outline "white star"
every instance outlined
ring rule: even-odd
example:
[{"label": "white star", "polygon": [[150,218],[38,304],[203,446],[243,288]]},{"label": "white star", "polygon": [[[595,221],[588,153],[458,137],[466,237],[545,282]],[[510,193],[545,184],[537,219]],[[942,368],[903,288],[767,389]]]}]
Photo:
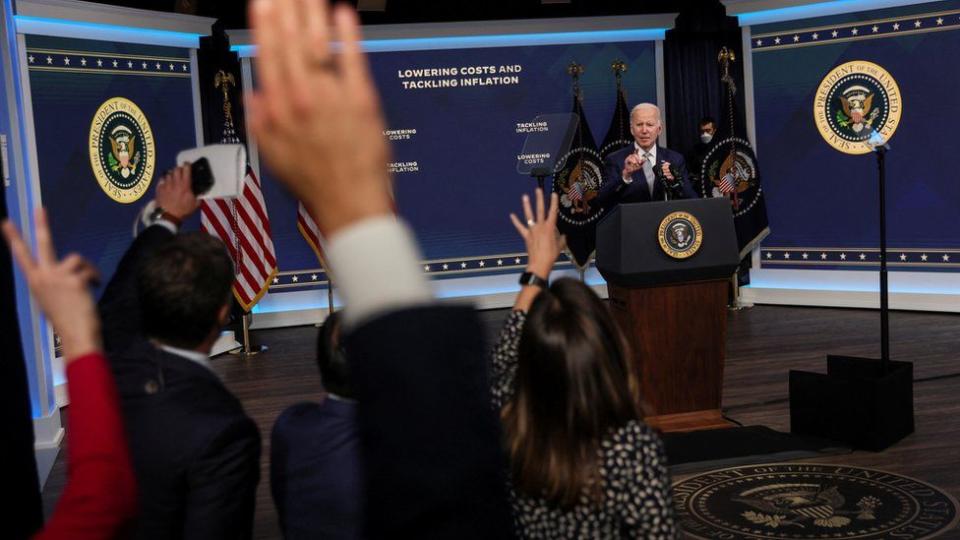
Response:
[{"label": "white star", "polygon": [[161,65],[158,61],[155,65],[155,66],[157,70],[161,69]]},{"label": "white star", "polygon": [[838,30],[834,30],[831,32],[831,36],[835,38],[838,37],[839,33]]},{"label": "white star", "polygon": [[807,253],[803,253],[802,256],[803,259],[806,260],[809,258],[809,257]]},{"label": "white star", "polygon": [[817,40],[818,38],[818,33],[813,33],[812,36],[813,40]]},{"label": "white star", "polygon": [[873,33],[877,33],[879,31],[879,27],[877,25],[873,25],[871,29]]},{"label": "white star", "polygon": [[821,253],[820,256],[822,260],[826,260],[827,258],[827,254],[825,253]]},{"label": "white star", "polygon": [[857,28],[853,28],[851,31],[851,34],[854,35],[858,35],[859,30]]},{"label": "white star", "polygon": [[85,58],[81,58],[81,65],[85,67],[87,63],[87,60]]},{"label": "white star", "polygon": [[480,267],[484,267],[485,266],[485,262],[481,260],[482,261],[478,261],[480,262],[478,263]]},{"label": "white star", "polygon": [[424,267],[424,271],[428,272],[430,271],[430,267],[429,265],[425,265]]},{"label": "white star", "polygon": [[34,63],[35,59],[36,58],[32,55],[29,55],[28,58],[29,63]]},{"label": "white star", "polygon": [[929,259],[928,258],[927,253],[926,255],[925,253],[921,255],[921,260],[925,262]]},{"label": "white star", "polygon": [[97,58],[97,65],[98,67],[102,67],[103,63],[102,59]]},{"label": "white star", "polygon": [[916,20],[914,23],[915,28],[920,28],[922,24],[920,20]]},{"label": "white star", "polygon": [[899,255],[901,261],[906,261],[907,259],[907,255],[903,253],[901,253],[900,256]]},{"label": "white star", "polygon": [[892,26],[893,30],[899,30],[900,25],[898,24],[900,23],[894,23]]},{"label": "white star", "polygon": [[950,258],[948,254],[944,254],[942,258],[944,262],[949,262]]},{"label": "white star", "polygon": [[502,266],[503,262],[502,258],[497,260],[497,265],[500,266]]},{"label": "white star", "polygon": [[761,40],[757,40],[756,43],[757,46],[762,46],[763,41]]},{"label": "white star", "polygon": [[772,258],[772,254],[769,252],[767,252],[766,255],[767,259],[771,259]]},{"label": "white star", "polygon": [[864,260],[866,259],[866,255],[864,253],[860,253],[859,256],[860,260]]},{"label": "white star", "polygon": [[460,268],[465,268],[467,267],[467,263],[466,262],[462,262],[460,266],[462,267]]},{"label": "white star", "polygon": [[293,283],[298,281],[298,276],[294,275],[292,278]]},{"label": "white star", "polygon": [[936,19],[937,26],[938,25],[942,25],[944,20],[942,17],[940,17]]},{"label": "white star", "polygon": [[312,280],[316,281],[318,279],[318,275],[316,274],[312,274],[311,277]]},{"label": "white star", "polygon": [[70,58],[66,57],[64,57],[64,64],[66,65],[70,65]]},{"label": "white star", "polygon": [[781,40],[781,38],[780,37],[776,37],[774,41],[776,45],[777,44],[780,44]]},{"label": "white star", "polygon": [[174,70],[174,66],[171,62],[171,64],[169,64],[169,70],[172,71]]},{"label": "white star", "polygon": [[798,42],[800,39],[799,35],[794,35],[793,37],[793,41],[796,42]]},{"label": "white star", "polygon": [[53,60],[51,56],[47,56],[46,59],[47,64],[49,65],[53,63]]},{"label": "white star", "polygon": [[444,263],[442,266],[443,270],[448,270],[449,266],[448,264]]},{"label": "white star", "polygon": [[182,71],[187,71],[187,66],[186,64],[182,64]]},{"label": "white star", "polygon": [[520,264],[521,259],[518,257],[519,258],[515,258],[515,264]]},{"label": "white star", "polygon": [[127,64],[128,68],[132,68],[133,64],[133,62],[132,61],[128,61]]},{"label": "white star", "polygon": [[273,279],[273,283],[275,284],[279,283],[279,277],[274,277]]},{"label": "white star", "polygon": [[845,253],[841,253],[840,258],[842,260],[846,260],[846,255]]},{"label": "white star", "polygon": [[785,259],[790,259],[790,253],[788,252],[784,252],[783,257]]},{"label": "white star", "polygon": [[146,69],[147,68],[147,64],[146,62],[142,62],[142,69]]}]

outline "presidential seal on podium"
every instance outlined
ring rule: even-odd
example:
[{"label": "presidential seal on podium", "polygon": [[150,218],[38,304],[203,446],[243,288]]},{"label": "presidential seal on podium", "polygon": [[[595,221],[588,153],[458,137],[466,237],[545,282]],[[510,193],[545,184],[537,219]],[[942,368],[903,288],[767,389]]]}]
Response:
[{"label": "presidential seal on podium", "polygon": [[91,125],[88,144],[91,167],[98,184],[111,199],[124,204],[135,202],[147,191],[151,182],[155,165],[155,143],[149,123],[140,108],[134,102],[122,97],[113,97],[104,102],[95,113]]},{"label": "presidential seal on podium", "polygon": [[658,230],[658,238],[661,249],[669,256],[678,259],[685,259],[690,257],[698,251],[702,243],[703,233],[702,227],[698,219],[690,213],[682,211],[678,211],[669,214],[661,220]]}]

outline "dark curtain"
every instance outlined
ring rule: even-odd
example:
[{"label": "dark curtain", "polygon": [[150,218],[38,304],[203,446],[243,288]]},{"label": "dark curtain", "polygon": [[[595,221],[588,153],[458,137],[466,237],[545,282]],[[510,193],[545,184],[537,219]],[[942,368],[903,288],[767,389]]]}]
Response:
[{"label": "dark curtain", "polygon": [[[4,479],[5,489],[12,497],[2,505],[3,511],[0,515],[5,537],[13,538],[28,538],[42,526],[43,518],[41,497],[34,451],[34,435],[28,385],[17,316],[11,255],[5,241],[0,241],[0,332],[0,349],[2,356],[0,363],[0,422],[5,432],[4,441],[0,446],[0,460],[5,470]],[[6,190],[0,187],[0,221],[7,219]],[[2,170],[2,157],[0,157],[0,170]]]},{"label": "dark curtain", "polygon": [[729,112],[724,109],[724,87],[720,81],[721,69],[717,59],[723,45],[735,51],[736,57],[732,70],[737,87],[734,133],[746,137],[741,32],[735,17],[727,17],[723,6],[716,0],[709,0],[687,8],[677,18],[675,28],[667,32],[664,44],[664,58],[666,105],[666,130],[669,147],[688,155],[699,140],[697,128],[700,119],[705,116],[714,117],[720,130],[727,131]]}]

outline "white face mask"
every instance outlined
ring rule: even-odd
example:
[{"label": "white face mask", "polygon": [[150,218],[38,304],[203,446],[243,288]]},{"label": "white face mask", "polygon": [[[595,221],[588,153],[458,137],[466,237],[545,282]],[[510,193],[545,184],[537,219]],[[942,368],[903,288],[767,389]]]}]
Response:
[{"label": "white face mask", "polygon": [[700,139],[702,143],[706,144],[710,143],[713,137],[713,134],[706,132],[700,134]]}]

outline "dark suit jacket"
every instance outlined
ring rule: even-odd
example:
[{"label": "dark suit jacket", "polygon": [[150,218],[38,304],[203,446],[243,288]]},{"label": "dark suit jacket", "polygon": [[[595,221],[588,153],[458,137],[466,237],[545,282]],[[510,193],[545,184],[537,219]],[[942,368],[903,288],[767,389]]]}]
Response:
[{"label": "dark suit jacket", "polygon": [[[597,197],[590,202],[594,205],[609,208],[620,203],[626,203],[656,201],[664,201],[664,189],[660,182],[656,182],[654,186],[654,193],[650,193],[645,176],[642,170],[635,171],[631,177],[633,181],[629,184],[624,183],[622,179],[622,172],[626,158],[634,151],[634,146],[630,145],[622,149],[612,153],[604,159],[604,182]],[[657,168],[664,162],[669,162],[680,171],[682,191],[682,198],[696,198],[696,194],[691,187],[684,158],[681,154],[667,148],[657,146]]]},{"label": "dark suit jacket", "polygon": [[328,398],[321,403],[299,403],[288,408],[278,418],[272,430],[270,464],[271,490],[284,536],[287,540],[304,539],[361,539],[362,475],[359,429],[355,402]]},{"label": "dark suit jacket", "polygon": [[490,405],[489,376],[481,322],[473,307],[431,306],[389,312],[345,334],[344,342],[351,364],[351,376],[357,396],[366,482],[365,535],[370,538],[397,538],[479,540],[514,538],[506,487],[506,459],[502,452],[499,420]]},{"label": "dark suit jacket", "polygon": [[172,237],[172,233],[159,226],[151,226],[138,236],[122,259],[100,302],[105,347],[118,388],[131,455],[137,480],[141,512],[136,525],[136,537],[141,538],[249,538],[251,534],[256,486],[259,479],[260,438],[258,429],[235,398],[212,371],[194,361],[162,351],[143,336],[137,294],[136,269],[143,256]]}]

